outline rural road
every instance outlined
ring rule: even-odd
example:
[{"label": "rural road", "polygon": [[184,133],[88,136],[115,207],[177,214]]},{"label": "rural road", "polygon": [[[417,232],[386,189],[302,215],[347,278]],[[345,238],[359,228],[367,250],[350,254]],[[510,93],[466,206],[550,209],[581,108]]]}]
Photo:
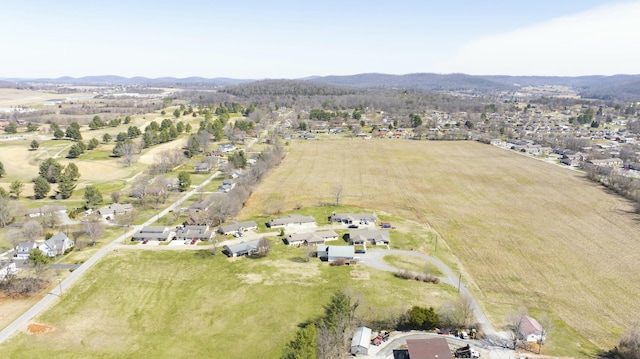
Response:
[{"label": "rural road", "polygon": [[136,226],[102,248],[74,271],[49,293],[22,315],[6,327],[0,331],[0,343],[4,342],[16,332],[27,325],[29,321],[47,308],[61,296],[62,292],[74,283],[88,270],[104,256],[118,246],[122,242],[133,235],[136,231],[144,226],[150,225],[154,222],[179,206],[186,200],[205,186],[222,172],[217,171],[208,178],[201,184],[184,195],[157,215],[152,217],[142,225]]}]

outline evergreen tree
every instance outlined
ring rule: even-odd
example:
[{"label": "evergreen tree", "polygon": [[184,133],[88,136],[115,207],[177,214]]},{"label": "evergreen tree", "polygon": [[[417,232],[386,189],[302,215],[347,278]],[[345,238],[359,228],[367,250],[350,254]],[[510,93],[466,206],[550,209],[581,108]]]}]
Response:
[{"label": "evergreen tree", "polygon": [[316,326],[314,324],[310,324],[297,331],[295,338],[287,344],[280,359],[310,359],[317,358],[317,342],[316,338],[317,334]]},{"label": "evergreen tree", "polygon": [[48,159],[41,163],[39,167],[39,175],[47,179],[51,183],[55,183],[58,179],[63,170],[63,166],[54,159],[49,157]]},{"label": "evergreen tree", "polygon": [[79,170],[76,164],[72,162],[71,162],[65,167],[63,175],[66,176],[73,181],[76,181],[80,176]]},{"label": "evergreen tree", "polygon": [[190,188],[191,184],[191,180],[190,176],[188,172],[180,172],[178,175],[178,188],[181,192],[185,192],[186,191]]},{"label": "evergreen tree", "polygon": [[16,199],[19,199],[21,193],[24,188],[24,184],[21,182],[16,180],[11,183],[9,193],[14,195]]},{"label": "evergreen tree", "polygon": [[4,166],[2,162],[0,162],[0,177],[2,177],[6,175],[6,172]]},{"label": "evergreen tree", "polygon": [[58,183],[58,191],[62,198],[65,199],[69,198],[72,194],[76,187],[76,185],[71,178],[65,175],[63,175]]},{"label": "evergreen tree", "polygon": [[84,198],[85,202],[85,208],[88,209],[93,208],[97,208],[103,201],[102,195],[100,191],[95,186],[90,185],[85,188]]},{"label": "evergreen tree", "polygon": [[39,143],[38,141],[34,139],[34,141],[33,139],[30,145],[30,148],[33,150],[37,150],[35,149],[39,148]]},{"label": "evergreen tree", "polygon": [[34,181],[34,186],[35,198],[37,199],[41,199],[46,197],[50,190],[50,185],[48,181],[45,177],[41,176],[38,176]]}]

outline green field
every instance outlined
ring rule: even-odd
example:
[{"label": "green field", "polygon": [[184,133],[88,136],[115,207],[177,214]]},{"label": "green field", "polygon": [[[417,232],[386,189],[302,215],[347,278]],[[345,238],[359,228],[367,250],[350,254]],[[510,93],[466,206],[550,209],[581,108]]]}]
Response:
[{"label": "green field", "polygon": [[125,250],[110,254],[91,270],[82,280],[66,293],[60,303],[38,318],[36,322],[54,326],[56,330],[46,335],[20,334],[0,347],[4,357],[17,358],[141,358],[278,358],[284,345],[293,337],[296,326],[322,313],[322,308],[335,290],[344,288],[361,301],[360,315],[375,318],[398,313],[413,304],[438,306],[447,300],[455,300],[454,288],[398,279],[390,273],[369,270],[370,280],[351,279],[351,270],[368,271],[362,267],[332,267],[317,261],[305,262],[300,248],[290,248],[273,239],[273,254],[265,259],[242,258],[231,260],[222,255],[212,257],[189,251],[147,251]]}]

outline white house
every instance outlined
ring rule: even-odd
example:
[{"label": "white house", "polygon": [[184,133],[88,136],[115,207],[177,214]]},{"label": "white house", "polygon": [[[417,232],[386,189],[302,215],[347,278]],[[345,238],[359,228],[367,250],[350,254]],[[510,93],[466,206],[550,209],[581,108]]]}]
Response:
[{"label": "white house", "polygon": [[257,230],[257,223],[251,219],[251,221],[239,222],[232,222],[226,225],[219,227],[218,232],[222,234],[226,235],[238,232],[243,232],[251,230]]},{"label": "white house", "polygon": [[338,239],[338,234],[331,230],[328,231],[314,232],[291,234],[289,235],[285,239],[288,245],[316,245],[323,244],[327,241],[336,240]]},{"label": "white house", "polygon": [[74,246],[74,242],[67,237],[63,232],[60,232],[44,242],[38,247],[43,253],[49,257],[53,257],[64,254],[68,249]]},{"label": "white house", "polygon": [[125,214],[133,211],[133,206],[130,204],[122,204],[114,203],[106,207],[102,208],[97,211],[104,219],[108,221],[112,220],[116,216]]},{"label": "white house", "polygon": [[271,219],[267,224],[268,228],[288,227],[293,226],[312,227],[316,226],[315,218],[298,214],[293,214],[274,219]]},{"label": "white house", "polygon": [[20,260],[24,260],[29,259],[32,248],[36,248],[36,246],[35,242],[22,242],[17,245],[15,254],[14,255],[15,258]]}]

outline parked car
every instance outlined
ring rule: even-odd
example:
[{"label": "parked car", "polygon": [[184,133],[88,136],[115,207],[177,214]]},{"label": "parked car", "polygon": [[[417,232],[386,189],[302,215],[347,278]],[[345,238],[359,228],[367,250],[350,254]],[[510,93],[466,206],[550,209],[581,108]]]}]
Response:
[{"label": "parked car", "polygon": [[191,244],[192,245],[196,244],[198,240],[196,239],[192,239]]},{"label": "parked car", "polygon": [[359,226],[355,224],[351,224],[353,225],[349,225],[348,228],[355,228],[355,229],[359,228]]},{"label": "parked car", "polygon": [[232,235],[237,238],[238,237],[242,237],[243,235],[243,233],[239,231],[237,232],[236,232]]},{"label": "parked car", "polygon": [[150,241],[148,239],[144,239],[146,240],[143,240],[142,244],[146,244]]}]

